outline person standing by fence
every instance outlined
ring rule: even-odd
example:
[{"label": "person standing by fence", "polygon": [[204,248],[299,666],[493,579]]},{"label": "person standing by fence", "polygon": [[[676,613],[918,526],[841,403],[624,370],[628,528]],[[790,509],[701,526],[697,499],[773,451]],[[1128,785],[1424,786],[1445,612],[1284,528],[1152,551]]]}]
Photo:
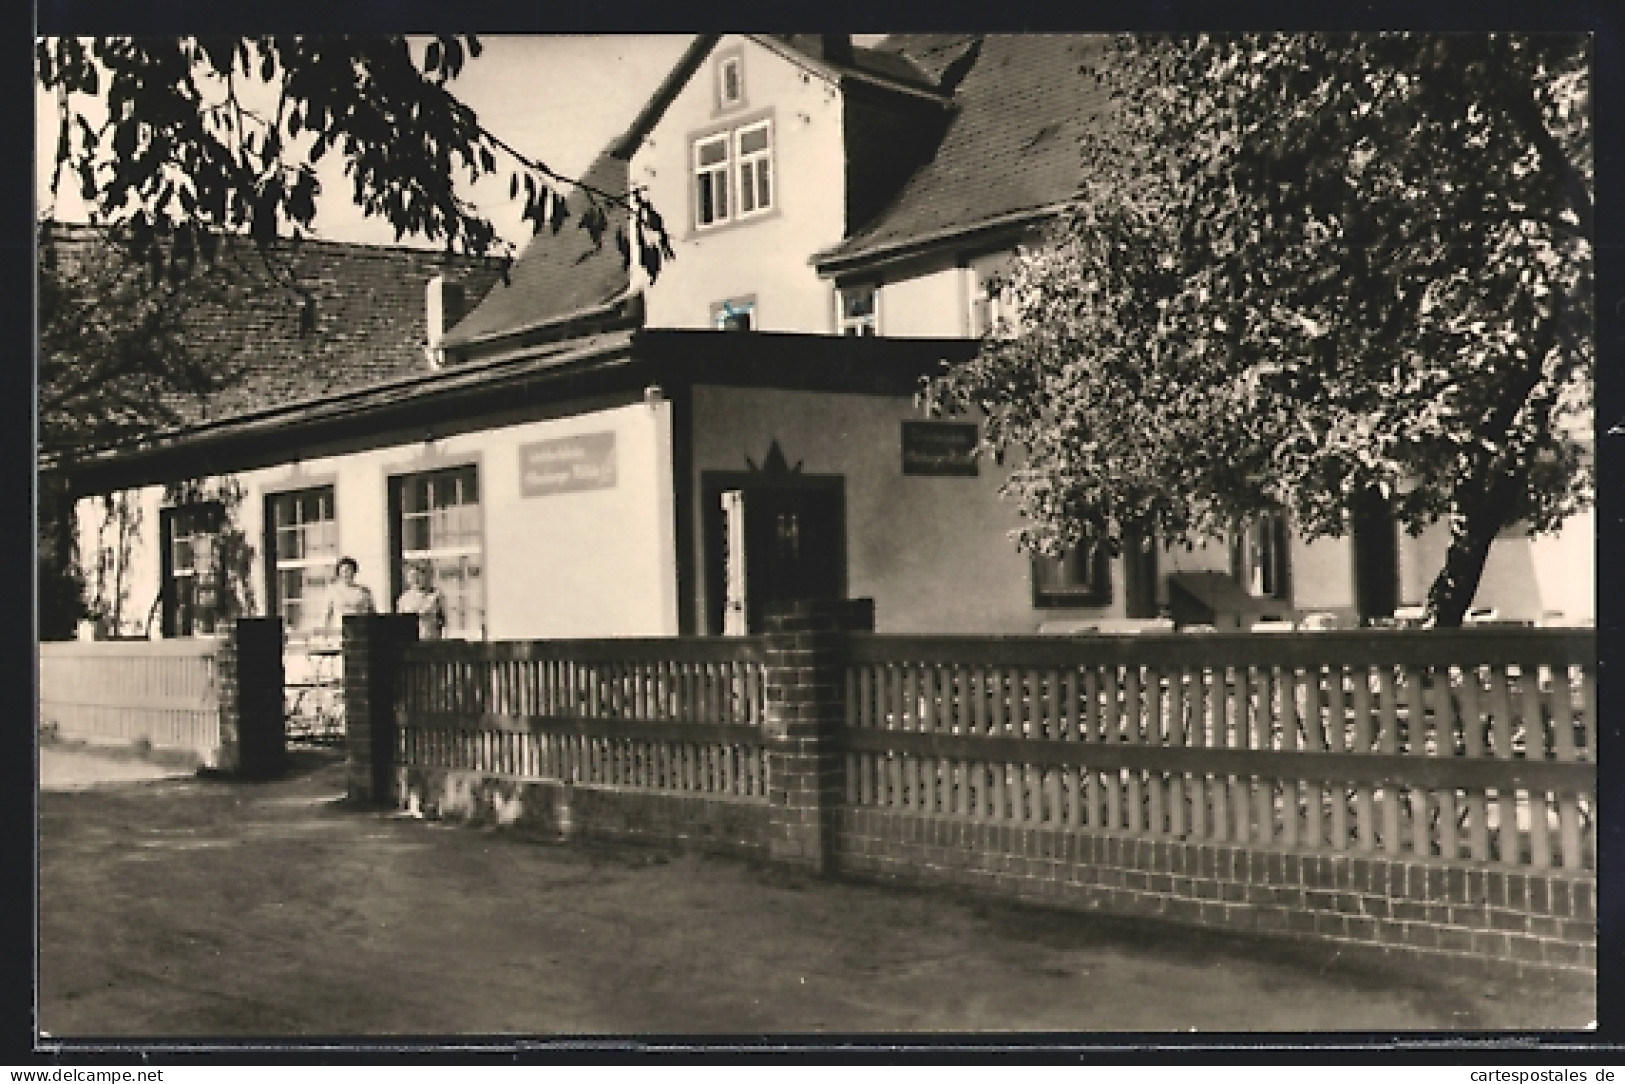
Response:
[{"label": "person standing by fence", "polygon": [[441,638],[446,622],[445,600],[443,594],[432,585],[430,569],[427,563],[419,561],[410,564],[405,568],[408,586],[397,601],[395,609],[398,614],[417,614],[419,621],[419,640],[437,640]]},{"label": "person standing by fence", "polygon": [[356,581],[359,569],[358,563],[353,557],[345,556],[340,558],[335,567],[336,581],[329,590],[327,606],[322,626],[324,630],[337,631],[343,617],[352,614],[374,614],[376,610],[370,589]]}]

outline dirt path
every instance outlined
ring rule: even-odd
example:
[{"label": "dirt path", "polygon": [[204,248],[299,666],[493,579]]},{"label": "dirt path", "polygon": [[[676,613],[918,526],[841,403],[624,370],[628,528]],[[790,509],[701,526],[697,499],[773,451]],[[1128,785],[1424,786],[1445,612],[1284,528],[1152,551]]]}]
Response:
[{"label": "dirt path", "polygon": [[736,862],[631,848],[560,846],[484,830],[449,827],[342,807],[342,767],[329,759],[279,783],[249,784],[196,779],[137,782],[41,796],[41,1024],[51,1036],[246,1036],[673,1034],[1213,1030],[1361,1030],[1579,1026],[1594,1016],[1592,992],[1581,987],[1505,988],[1340,967],[1324,951],[939,895],[802,879]]},{"label": "dirt path", "polygon": [[183,778],[195,775],[194,769],[159,764],[117,751],[100,751],[92,749],[50,746],[40,748],[40,786],[42,791],[72,791],[105,784],[171,778]]}]

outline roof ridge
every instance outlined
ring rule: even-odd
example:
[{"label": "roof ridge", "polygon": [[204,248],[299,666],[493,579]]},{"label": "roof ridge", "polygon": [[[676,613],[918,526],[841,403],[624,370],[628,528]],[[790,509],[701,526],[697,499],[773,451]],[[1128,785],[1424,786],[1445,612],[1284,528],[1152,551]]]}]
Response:
[{"label": "roof ridge", "polygon": [[[326,249],[346,249],[370,256],[391,257],[407,254],[462,260],[500,266],[504,257],[473,254],[399,243],[363,241],[312,236],[302,237],[286,237],[280,236],[269,242],[273,248],[297,248],[301,246],[313,246]],[[105,236],[106,231],[118,228],[109,224],[53,219],[45,219],[38,222],[39,227],[54,231],[85,236]],[[222,233],[220,239],[228,243],[243,242],[251,246],[256,243],[248,234]]]}]

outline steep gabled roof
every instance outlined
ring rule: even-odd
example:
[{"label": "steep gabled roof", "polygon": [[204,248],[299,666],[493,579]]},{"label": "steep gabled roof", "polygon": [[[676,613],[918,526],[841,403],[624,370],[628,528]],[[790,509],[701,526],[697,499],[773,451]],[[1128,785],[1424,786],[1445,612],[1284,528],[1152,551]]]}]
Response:
[{"label": "steep gabled roof", "polygon": [[[485,343],[603,309],[627,294],[630,283],[628,270],[613,235],[628,220],[624,205],[607,204],[609,231],[596,246],[586,231],[571,224],[554,236],[545,232],[533,238],[511,268],[508,283],[491,288],[482,302],[442,340],[449,351]],[[622,198],[628,191],[628,162],[606,151],[582,177],[585,186]],[[572,212],[578,214],[587,208],[587,196],[578,190],[566,199]]]},{"label": "steep gabled roof", "polygon": [[[631,277],[613,235],[628,222],[625,207],[611,203],[606,208],[610,229],[599,246],[583,231],[572,229],[569,235],[534,236],[511,268],[508,283],[493,290],[443,342],[454,353],[486,348],[556,325],[568,328],[572,321],[600,314],[627,295]],[[628,163],[633,153],[720,38],[716,33],[695,37],[628,127],[606,147],[581,179],[584,186],[622,198],[629,190]],[[589,198],[579,190],[566,198],[573,211],[580,212]]]},{"label": "steep gabled roof", "polygon": [[[627,317],[609,315],[627,297],[632,282],[618,247],[611,240],[615,229],[626,224],[625,207],[610,205],[609,234],[596,249],[585,233],[570,228],[562,235],[533,238],[513,266],[508,284],[491,290],[484,302],[444,339],[445,347],[459,357],[536,339],[627,321]],[[894,93],[945,100],[937,88],[938,74],[900,52],[851,47],[849,60],[816,56],[782,36],[750,35],[752,40],[832,80],[852,78]],[[628,161],[721,38],[719,34],[697,35],[624,132],[611,142],[581,180],[593,189],[623,197],[628,190]],[[566,200],[575,212],[585,207],[587,198],[578,191]]]},{"label": "steep gabled roof", "polygon": [[1101,59],[1110,39],[1097,35],[990,35],[975,40],[953,35],[922,35],[888,40],[883,46],[907,52],[921,68],[955,86],[956,116],[951,120],[933,158],[912,175],[890,205],[861,230],[815,258],[820,271],[834,272],[904,254],[993,225],[1017,224],[1047,216],[1075,196],[1080,178],[1079,135],[1107,109],[1107,95],[1082,68]]},{"label": "steep gabled roof", "polygon": [[[838,61],[806,48],[797,47],[796,35],[745,35],[758,43],[832,79],[852,76],[896,90],[937,94],[939,80],[935,74],[915,62],[914,58],[896,50],[881,50],[858,46],[849,46],[849,60]],[[721,34],[697,35],[633,120],[626,131],[610,144],[607,154],[629,160],[642,140],[659,121],[668,107],[720,40]]]},{"label": "steep gabled roof", "polygon": [[[230,376],[224,387],[201,400],[194,396],[176,396],[171,403],[185,425],[250,413],[269,404],[312,399],[429,370],[425,300],[427,282],[438,274],[463,285],[468,304],[476,303],[501,277],[500,261],[447,255],[437,250],[308,240],[275,242],[263,255],[245,240],[223,243],[214,266],[197,272],[203,277],[180,316],[182,344],[216,371]],[[54,243],[72,259],[99,260],[108,242],[96,229],[72,225],[56,227]]]}]

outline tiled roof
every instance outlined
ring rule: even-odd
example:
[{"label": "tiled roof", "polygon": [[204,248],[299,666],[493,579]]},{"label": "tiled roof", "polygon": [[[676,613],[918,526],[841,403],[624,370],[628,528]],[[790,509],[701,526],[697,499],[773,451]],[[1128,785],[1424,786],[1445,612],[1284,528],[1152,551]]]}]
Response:
[{"label": "tiled roof", "polygon": [[[201,402],[194,396],[175,398],[174,406],[185,424],[230,417],[272,404],[311,399],[431,369],[426,354],[426,283],[437,274],[464,285],[467,303],[474,303],[501,277],[499,262],[446,255],[434,250],[306,240],[277,242],[266,259],[245,241],[224,246],[199,296],[182,315],[182,339],[202,359],[217,362],[217,371],[232,374],[228,385]],[[63,227],[56,241],[86,251],[103,240],[87,227]]]},{"label": "tiled roof", "polygon": [[941,87],[952,66],[981,41],[983,35],[960,33],[956,34],[935,33],[931,34],[894,34],[867,51],[882,55],[891,55],[905,59],[923,73],[933,87]]},{"label": "tiled roof", "polygon": [[928,72],[911,57],[899,51],[889,51],[853,45],[851,68],[865,73],[880,76],[906,85],[935,90],[938,82],[937,77]]},{"label": "tiled roof", "polygon": [[934,76],[959,79],[955,93],[956,111],[933,158],[912,175],[889,206],[857,233],[819,256],[819,267],[846,266],[987,224],[1043,212],[1071,198],[1077,190],[1081,167],[1077,137],[1106,107],[1106,94],[1081,67],[1099,59],[1109,39],[1093,35],[990,35],[974,41],[961,36],[923,35],[890,39],[881,46],[901,50]]},{"label": "tiled roof", "polygon": [[[531,240],[510,269],[509,283],[494,287],[474,310],[444,339],[447,347],[459,347],[521,331],[601,307],[627,293],[629,274],[613,234],[626,220],[624,208],[609,206],[609,231],[596,248],[586,231],[571,223],[556,234],[544,232]],[[581,180],[597,190],[623,197],[627,190],[628,163],[606,152],[592,165]],[[587,207],[586,197],[578,192],[566,199],[572,213],[577,215]]]},{"label": "tiled roof", "polygon": [[[568,322],[571,317],[592,313],[623,297],[630,288],[630,276],[613,238],[614,229],[625,222],[625,210],[610,207],[610,233],[596,250],[586,233],[570,226],[557,236],[543,235],[531,241],[512,268],[508,285],[496,287],[445,340],[446,347],[460,351],[486,349],[497,340]],[[623,135],[613,141],[582,178],[592,188],[620,195],[628,190],[628,159],[643,136],[653,127],[720,37],[714,34],[697,36]],[[924,66],[900,52],[853,47],[851,64],[839,64],[820,57],[812,58],[833,73],[854,72],[900,85],[935,91],[940,73],[931,69],[937,58],[929,54]],[[787,41],[773,36],[762,41],[778,48],[795,48]],[[568,200],[573,212],[584,208],[586,199],[578,194]]]},{"label": "tiled roof", "polygon": [[836,79],[857,76],[870,81],[937,93],[939,80],[914,62],[912,58],[895,49],[880,49],[852,44],[849,36],[805,34],[751,35],[759,43],[771,49],[786,48],[813,62],[815,68]]}]

